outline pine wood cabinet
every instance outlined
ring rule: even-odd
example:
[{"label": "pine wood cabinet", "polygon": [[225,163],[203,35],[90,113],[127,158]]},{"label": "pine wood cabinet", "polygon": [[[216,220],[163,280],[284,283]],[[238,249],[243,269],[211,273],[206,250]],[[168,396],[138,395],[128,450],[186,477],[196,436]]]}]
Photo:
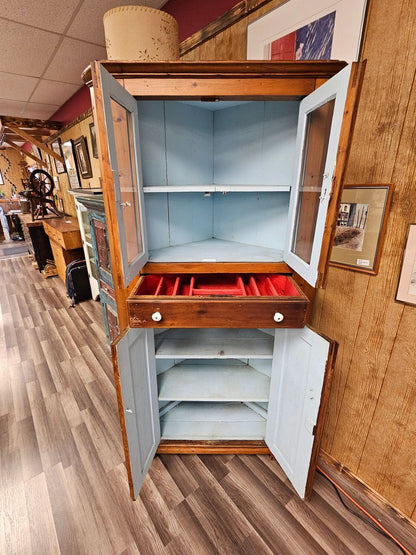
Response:
[{"label": "pine wood cabinet", "polygon": [[152,63],[96,62],[83,75],[91,87],[102,164],[103,190],[115,300],[120,333],[112,346],[122,432],[132,496],[136,498],[155,452],[272,452],[302,498],[310,495],[328,395],[335,344],[305,326],[310,301],[301,282],[317,287],[324,283],[363,70],[361,66],[334,62],[192,62]]},{"label": "pine wood cabinet", "polygon": [[66,268],[69,263],[79,258],[83,258],[82,240],[77,220],[69,217],[64,218],[53,218],[43,220],[43,225],[45,232],[49,237],[54,260],[59,277],[65,284],[66,274]]}]

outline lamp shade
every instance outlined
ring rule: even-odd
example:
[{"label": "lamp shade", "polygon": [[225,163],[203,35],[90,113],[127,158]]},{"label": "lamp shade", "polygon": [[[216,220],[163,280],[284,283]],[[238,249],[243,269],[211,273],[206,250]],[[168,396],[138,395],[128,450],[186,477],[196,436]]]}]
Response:
[{"label": "lamp shade", "polygon": [[128,5],[116,7],[106,12],[103,17],[107,54],[109,60],[159,61],[178,60],[179,56],[178,25],[176,20],[171,15],[159,10],[143,6]]}]

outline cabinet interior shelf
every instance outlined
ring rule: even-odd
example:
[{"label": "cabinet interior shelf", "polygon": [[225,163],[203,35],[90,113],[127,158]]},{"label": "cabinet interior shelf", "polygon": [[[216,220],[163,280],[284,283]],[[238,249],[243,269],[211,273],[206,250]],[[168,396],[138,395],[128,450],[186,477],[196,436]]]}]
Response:
[{"label": "cabinet interior shelf", "polygon": [[223,193],[232,192],[289,192],[291,188],[291,185],[269,184],[190,184],[184,185],[164,185],[144,186],[143,189],[144,193],[170,193],[193,192],[200,192],[204,193],[217,192]]},{"label": "cabinet interior shelf", "polygon": [[279,262],[283,261],[283,251],[281,250],[212,238],[210,239],[156,249],[149,252],[149,261],[152,262]]},{"label": "cabinet interior shelf", "polygon": [[267,333],[254,329],[172,329],[157,335],[155,339],[156,359],[219,359],[240,358],[272,359],[274,338]]},{"label": "cabinet interior shelf", "polygon": [[236,360],[226,361],[206,361],[206,363],[193,364],[188,362],[175,365],[158,376],[159,401],[169,401],[173,400],[184,401],[234,401],[267,402],[269,397],[270,378],[249,365]]},{"label": "cabinet interior shelf", "polygon": [[264,440],[265,434],[266,420],[243,403],[211,403],[183,402],[176,406],[161,418],[161,439],[180,440]]}]

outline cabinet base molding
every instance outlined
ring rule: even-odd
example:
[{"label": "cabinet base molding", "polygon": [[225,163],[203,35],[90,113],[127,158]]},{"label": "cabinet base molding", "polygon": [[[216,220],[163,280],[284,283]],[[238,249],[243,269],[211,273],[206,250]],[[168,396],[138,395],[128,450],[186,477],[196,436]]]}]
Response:
[{"label": "cabinet base molding", "polygon": [[247,454],[271,454],[267,446],[264,441],[189,441],[167,440],[162,440],[159,445],[157,452],[159,454]]},{"label": "cabinet base molding", "polygon": [[416,523],[393,506],[383,497],[363,482],[348,469],[326,452],[321,450],[318,460],[318,467],[340,486],[356,501],[375,518],[394,536],[406,547],[411,551],[416,543]]}]

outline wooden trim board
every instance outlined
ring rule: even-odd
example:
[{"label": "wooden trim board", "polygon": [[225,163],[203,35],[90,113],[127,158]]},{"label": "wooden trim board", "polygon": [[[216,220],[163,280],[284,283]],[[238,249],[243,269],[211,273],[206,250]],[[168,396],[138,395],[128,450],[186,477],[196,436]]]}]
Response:
[{"label": "wooden trim board", "polygon": [[159,445],[157,452],[159,454],[267,454],[271,455],[269,450],[264,441],[188,441],[166,440],[162,440]]}]

